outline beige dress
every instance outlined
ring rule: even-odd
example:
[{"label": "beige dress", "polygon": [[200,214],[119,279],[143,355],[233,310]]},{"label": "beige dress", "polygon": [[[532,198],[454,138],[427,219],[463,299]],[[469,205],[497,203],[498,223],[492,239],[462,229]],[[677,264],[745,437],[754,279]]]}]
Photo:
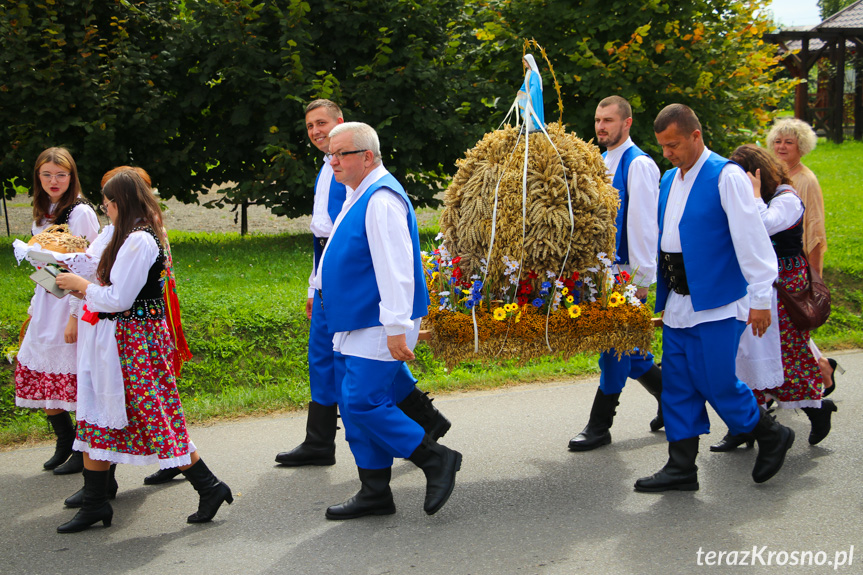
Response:
[{"label": "beige dress", "polygon": [[825,212],[822,192],[816,176],[807,166],[801,165],[801,170],[792,179],[792,185],[805,205],[805,212],[803,218],[803,249],[806,255],[820,244],[822,245],[822,253],[827,251],[825,221]]}]

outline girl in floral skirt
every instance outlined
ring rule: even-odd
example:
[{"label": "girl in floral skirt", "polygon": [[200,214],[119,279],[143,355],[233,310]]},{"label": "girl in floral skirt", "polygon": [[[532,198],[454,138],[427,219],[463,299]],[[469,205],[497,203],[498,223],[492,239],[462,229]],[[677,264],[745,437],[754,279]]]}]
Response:
[{"label": "girl in floral skirt", "polygon": [[[76,410],[76,347],[79,300],[70,296],[57,298],[37,284],[28,312],[31,318],[17,358],[15,373],[16,406],[44,409],[57,438],[54,455],[42,465],[56,474],[79,473],[83,467],[81,453],[73,453],[72,446],[76,434],[69,412]],[[40,233],[50,225],[67,224],[72,235],[83,237],[92,243],[99,231],[99,222],[94,210],[83,197],[74,160],[66,149],[54,147],[43,151],[36,160],[33,176],[33,214],[32,235]],[[19,261],[25,257],[26,246],[22,243],[22,250],[15,248]]]},{"label": "girl in floral skirt", "polygon": [[198,511],[187,518],[190,523],[208,522],[214,517],[222,503],[233,501],[231,489],[212,474],[198,454],[188,435],[172,362],[174,350],[165,320],[165,307],[162,290],[166,275],[166,240],[157,201],[140,175],[129,170],[117,173],[103,187],[103,205],[114,227],[113,234],[102,255],[96,273],[97,284],[71,273],[61,274],[57,280],[60,287],[73,290],[83,297],[84,311],[80,328],[78,426],[75,448],[84,452],[84,485],[82,507],[71,521],[57,528],[61,534],[81,531],[100,521],[107,527],[111,524],[113,512],[109,499],[110,464],[125,463],[144,465],[158,462],[162,468],[178,467],[199,493]]},{"label": "girl in floral skirt", "polygon": [[[771,325],[763,337],[757,338],[748,330],[742,335],[737,360],[737,376],[752,388],[759,405],[775,399],[781,408],[801,408],[811,421],[810,445],[817,444],[827,436],[831,428],[831,414],[838,409],[830,399],[823,399],[821,370],[809,346],[809,332],[799,329],[792,323],[783,303],[774,290]],[[777,256],[778,283],[788,291],[794,293],[808,288],[808,263],[803,253],[803,222],[804,205],[792,187],[785,168],[763,149],[752,144],[738,147],[730,158],[746,170],[752,180],[757,205]],[[718,444],[710,448],[714,451],[727,451],[752,440],[745,433],[737,436],[728,435]]]}]

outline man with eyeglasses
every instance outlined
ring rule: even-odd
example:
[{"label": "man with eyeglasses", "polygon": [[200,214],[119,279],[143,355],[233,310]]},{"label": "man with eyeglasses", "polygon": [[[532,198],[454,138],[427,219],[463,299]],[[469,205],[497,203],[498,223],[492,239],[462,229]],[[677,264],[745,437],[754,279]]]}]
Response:
[{"label": "man with eyeglasses", "polygon": [[462,454],[437,443],[434,436],[397,406],[399,391],[409,373],[404,362],[415,358],[412,350],[417,341],[421,318],[427,314],[429,297],[425,282],[415,213],[402,185],[382,165],[378,136],[372,127],[356,121],[339,125],[330,132],[331,162],[336,179],[347,186],[348,196],[323,253],[315,280],[329,328],[334,332],[333,345],[336,355],[337,381],[341,381],[340,407],[348,441],[355,458],[361,483],[360,491],[343,503],[327,508],[326,518],[336,520],[396,513],[390,483],[393,458],[406,458],[422,469],[426,477],[425,512],[434,515],[447,501],[454,487],[456,472],[460,469]]},{"label": "man with eyeglasses", "polygon": [[[306,129],[310,140],[325,156],[315,182],[313,212],[310,227],[314,237],[314,257],[305,310],[311,322],[308,349],[309,376],[311,396],[307,419],[306,436],[303,442],[293,450],[277,454],[275,461],[285,467],[334,465],[338,410],[337,406],[339,386],[334,369],[333,334],[330,329],[318,295],[313,285],[321,256],[346,197],[346,187],[334,175],[330,152],[330,131],[344,122],[342,111],[336,103],[326,99],[317,99],[307,105],[305,112]],[[430,399],[415,387],[415,381],[406,367],[399,380],[399,407],[431,432],[436,438],[442,436],[450,428],[450,423],[432,404]]]}]

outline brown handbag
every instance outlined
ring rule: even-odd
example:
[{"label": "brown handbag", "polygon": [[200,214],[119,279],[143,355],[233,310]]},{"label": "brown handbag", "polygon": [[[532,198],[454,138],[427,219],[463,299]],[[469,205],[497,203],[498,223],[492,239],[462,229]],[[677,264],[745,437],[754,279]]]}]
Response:
[{"label": "brown handbag", "polygon": [[808,264],[809,288],[793,293],[789,292],[777,282],[774,283],[779,298],[782,302],[793,324],[801,331],[809,331],[824,325],[831,314],[831,304],[830,291],[818,273]]}]

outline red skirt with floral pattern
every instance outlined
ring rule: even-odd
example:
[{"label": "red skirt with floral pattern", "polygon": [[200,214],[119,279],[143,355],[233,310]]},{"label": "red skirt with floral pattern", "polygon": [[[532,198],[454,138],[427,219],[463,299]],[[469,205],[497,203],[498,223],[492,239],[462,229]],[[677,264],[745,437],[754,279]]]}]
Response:
[{"label": "red skirt with floral pattern", "polygon": [[[809,347],[809,331],[801,331],[792,323],[783,303],[778,300],[778,312],[784,381],[780,387],[764,390],[753,390],[758,403],[763,404],[771,397],[782,403],[788,403],[787,407],[818,407],[822,398],[822,379],[819,366]],[[808,264],[803,257],[780,258],[779,283],[792,293],[808,288]]]},{"label": "red skirt with floral pattern", "polygon": [[31,370],[18,362],[15,371],[15,387],[16,405],[23,407],[74,410],[76,405],[77,381],[75,374],[64,374],[48,373]]},{"label": "red skirt with floral pattern", "polygon": [[125,397],[128,425],[122,429],[102,428],[84,421],[78,421],[77,441],[86,444],[90,458],[121,463],[145,464],[154,463],[158,460],[175,460],[173,466],[188,464],[188,454],[195,449],[189,440],[184,413],[177,388],[171,360],[174,352],[165,321],[141,321],[115,320],[117,324],[116,335],[125,388]]}]

